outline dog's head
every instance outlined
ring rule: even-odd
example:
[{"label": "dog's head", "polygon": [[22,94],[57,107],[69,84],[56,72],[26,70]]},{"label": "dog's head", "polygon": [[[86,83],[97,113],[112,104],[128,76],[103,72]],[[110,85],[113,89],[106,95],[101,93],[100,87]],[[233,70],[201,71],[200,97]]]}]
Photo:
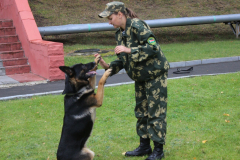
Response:
[{"label": "dog's head", "polygon": [[66,66],[60,66],[59,69],[64,72],[66,76],[65,81],[65,88],[62,94],[72,94],[76,93],[83,87],[89,84],[89,78],[94,76],[96,75],[96,71],[94,71],[94,66],[95,68],[96,64],[95,62],[89,62],[91,63],[83,64],[82,63],[76,64],[70,67]]}]

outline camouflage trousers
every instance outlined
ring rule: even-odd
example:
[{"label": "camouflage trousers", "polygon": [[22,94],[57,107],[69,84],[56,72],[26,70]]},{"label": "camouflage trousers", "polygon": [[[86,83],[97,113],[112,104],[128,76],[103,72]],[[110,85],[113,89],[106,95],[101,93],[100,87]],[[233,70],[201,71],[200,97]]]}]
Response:
[{"label": "camouflage trousers", "polygon": [[166,73],[160,76],[155,79],[144,82],[135,82],[135,98],[136,100],[135,115],[138,120],[136,126],[137,133],[140,137],[145,138],[149,138],[152,140],[162,144],[165,144],[166,130],[167,123],[166,119],[167,107],[167,78],[168,74],[166,71]]}]

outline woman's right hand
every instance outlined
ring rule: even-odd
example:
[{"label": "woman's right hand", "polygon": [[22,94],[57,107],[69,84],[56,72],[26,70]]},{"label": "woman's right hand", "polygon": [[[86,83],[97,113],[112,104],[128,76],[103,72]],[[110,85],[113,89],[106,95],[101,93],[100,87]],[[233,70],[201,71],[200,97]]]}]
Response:
[{"label": "woman's right hand", "polygon": [[98,54],[98,53],[93,56],[97,58],[99,56],[100,56],[100,58],[99,63],[101,67],[105,69],[109,69],[109,66],[103,59],[100,55],[101,54]]}]

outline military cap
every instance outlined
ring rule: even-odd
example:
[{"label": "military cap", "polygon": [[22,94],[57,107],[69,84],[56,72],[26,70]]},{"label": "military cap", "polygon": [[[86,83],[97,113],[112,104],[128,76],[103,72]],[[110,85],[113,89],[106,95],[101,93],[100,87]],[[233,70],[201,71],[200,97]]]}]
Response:
[{"label": "military cap", "polygon": [[116,1],[112,1],[114,2],[107,3],[106,6],[105,10],[98,15],[100,18],[104,18],[109,16],[113,14],[115,12],[117,12],[122,11],[120,12],[125,13],[126,9],[125,8],[124,3]]}]

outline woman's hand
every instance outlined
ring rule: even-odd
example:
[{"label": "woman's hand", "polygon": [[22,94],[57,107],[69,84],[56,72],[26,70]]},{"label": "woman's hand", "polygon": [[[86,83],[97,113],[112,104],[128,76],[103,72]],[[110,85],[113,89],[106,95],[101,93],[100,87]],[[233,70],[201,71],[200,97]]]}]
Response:
[{"label": "woman's hand", "polygon": [[124,46],[120,45],[118,46],[116,46],[114,52],[115,50],[115,54],[120,54],[122,52],[126,52],[124,53],[130,54],[131,52],[131,48],[128,48]]},{"label": "woman's hand", "polygon": [[[96,56],[95,61],[99,61],[99,63],[101,67],[105,69],[109,69],[109,65],[104,61],[100,54],[98,54],[98,53],[94,55],[95,58]],[[101,60],[99,60],[99,59],[100,59]]]}]

